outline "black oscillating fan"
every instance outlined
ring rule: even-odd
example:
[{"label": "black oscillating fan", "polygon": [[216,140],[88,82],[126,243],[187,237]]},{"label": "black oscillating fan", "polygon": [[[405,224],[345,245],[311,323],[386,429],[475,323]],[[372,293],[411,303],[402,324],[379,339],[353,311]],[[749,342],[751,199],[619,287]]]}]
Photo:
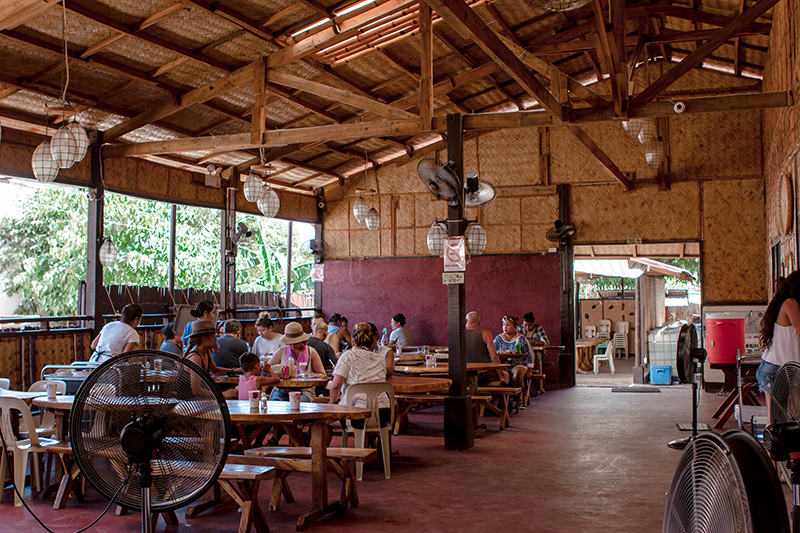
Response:
[{"label": "black oscillating fan", "polygon": [[685,384],[690,378],[692,385],[692,432],[691,437],[672,440],[667,444],[672,449],[684,449],[690,441],[697,436],[697,413],[699,401],[700,387],[703,380],[703,369],[707,354],[705,350],[698,347],[698,339],[694,325],[686,324],[681,327],[679,334],[676,356],[676,363],[680,381]]},{"label": "black oscillating fan", "polygon": [[450,205],[457,206],[459,201],[459,192],[461,185],[460,181],[454,170],[455,165],[452,161],[442,162],[434,158],[422,158],[418,164],[417,168],[417,172],[421,182],[432,195],[439,199],[447,200]]},{"label": "black oscillating fan", "polygon": [[225,399],[206,371],[188,360],[165,352],[143,350],[124,353],[101,364],[87,377],[75,396],[70,416],[70,430],[72,450],[79,467],[88,482],[104,497],[112,499],[131,473],[127,486],[116,497],[116,503],[127,508],[142,511],[143,532],[152,532],[151,514],[171,511],[190,503],[211,488],[225,465],[230,432],[230,417]]},{"label": "black oscillating fan", "polygon": [[710,432],[701,433],[687,445],[682,454],[669,488],[661,533],[790,533],[785,499],[777,475],[762,447],[754,437],[741,430],[733,430],[721,435]]}]

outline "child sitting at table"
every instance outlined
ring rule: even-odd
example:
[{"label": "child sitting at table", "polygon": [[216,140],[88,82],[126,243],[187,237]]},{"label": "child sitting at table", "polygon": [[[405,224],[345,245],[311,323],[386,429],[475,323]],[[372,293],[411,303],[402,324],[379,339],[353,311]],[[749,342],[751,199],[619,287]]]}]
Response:
[{"label": "child sitting at table", "polygon": [[280,381],[279,377],[273,374],[269,366],[264,367],[264,371],[267,376],[262,376],[262,367],[259,356],[251,352],[246,352],[239,357],[241,367],[244,373],[239,377],[239,384],[237,388],[239,400],[248,400],[250,391],[255,390],[259,390],[264,386],[272,385],[276,384]]}]

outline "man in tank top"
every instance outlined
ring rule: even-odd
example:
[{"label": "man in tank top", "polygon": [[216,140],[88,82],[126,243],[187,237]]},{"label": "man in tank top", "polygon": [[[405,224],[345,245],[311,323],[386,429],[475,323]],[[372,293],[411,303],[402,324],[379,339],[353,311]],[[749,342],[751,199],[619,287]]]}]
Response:
[{"label": "man in tank top", "polygon": [[[467,363],[501,363],[494,346],[493,341],[493,337],[489,330],[480,327],[481,316],[476,312],[473,311],[466,314],[466,359]],[[480,385],[491,381],[499,380],[507,384],[509,379],[508,373],[504,370],[488,370],[478,374],[478,381]]]}]

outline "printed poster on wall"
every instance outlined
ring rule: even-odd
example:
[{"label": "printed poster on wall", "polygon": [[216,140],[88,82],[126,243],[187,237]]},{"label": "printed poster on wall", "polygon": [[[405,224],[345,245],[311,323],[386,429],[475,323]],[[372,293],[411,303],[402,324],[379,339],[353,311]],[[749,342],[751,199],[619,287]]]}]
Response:
[{"label": "printed poster on wall", "polygon": [[324,282],[324,264],[313,264],[311,270],[311,282]]},{"label": "printed poster on wall", "polygon": [[466,251],[465,240],[463,236],[459,236],[455,237],[448,237],[444,239],[445,246],[444,255],[444,271],[446,272],[465,271],[466,265]]}]

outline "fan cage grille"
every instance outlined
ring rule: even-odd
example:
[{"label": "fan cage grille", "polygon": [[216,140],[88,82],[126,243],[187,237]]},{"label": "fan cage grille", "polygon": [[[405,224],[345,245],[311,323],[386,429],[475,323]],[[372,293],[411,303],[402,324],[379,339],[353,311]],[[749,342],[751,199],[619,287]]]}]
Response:
[{"label": "fan cage grille", "polygon": [[[163,352],[141,351],[121,355],[102,364],[90,374],[76,395],[70,417],[70,429],[73,452],[80,468],[91,485],[106,498],[111,499],[127,477],[130,466],[127,455],[120,444],[120,433],[126,425],[141,417],[152,416],[164,427],[164,438],[151,463],[152,471],[151,499],[153,512],[172,510],[187,504],[206,492],[215,481],[226,460],[230,426],[230,419],[225,401],[218,388],[203,369],[188,361]],[[117,497],[117,503],[131,509],[141,509],[141,477],[135,469],[128,485]]]}]

